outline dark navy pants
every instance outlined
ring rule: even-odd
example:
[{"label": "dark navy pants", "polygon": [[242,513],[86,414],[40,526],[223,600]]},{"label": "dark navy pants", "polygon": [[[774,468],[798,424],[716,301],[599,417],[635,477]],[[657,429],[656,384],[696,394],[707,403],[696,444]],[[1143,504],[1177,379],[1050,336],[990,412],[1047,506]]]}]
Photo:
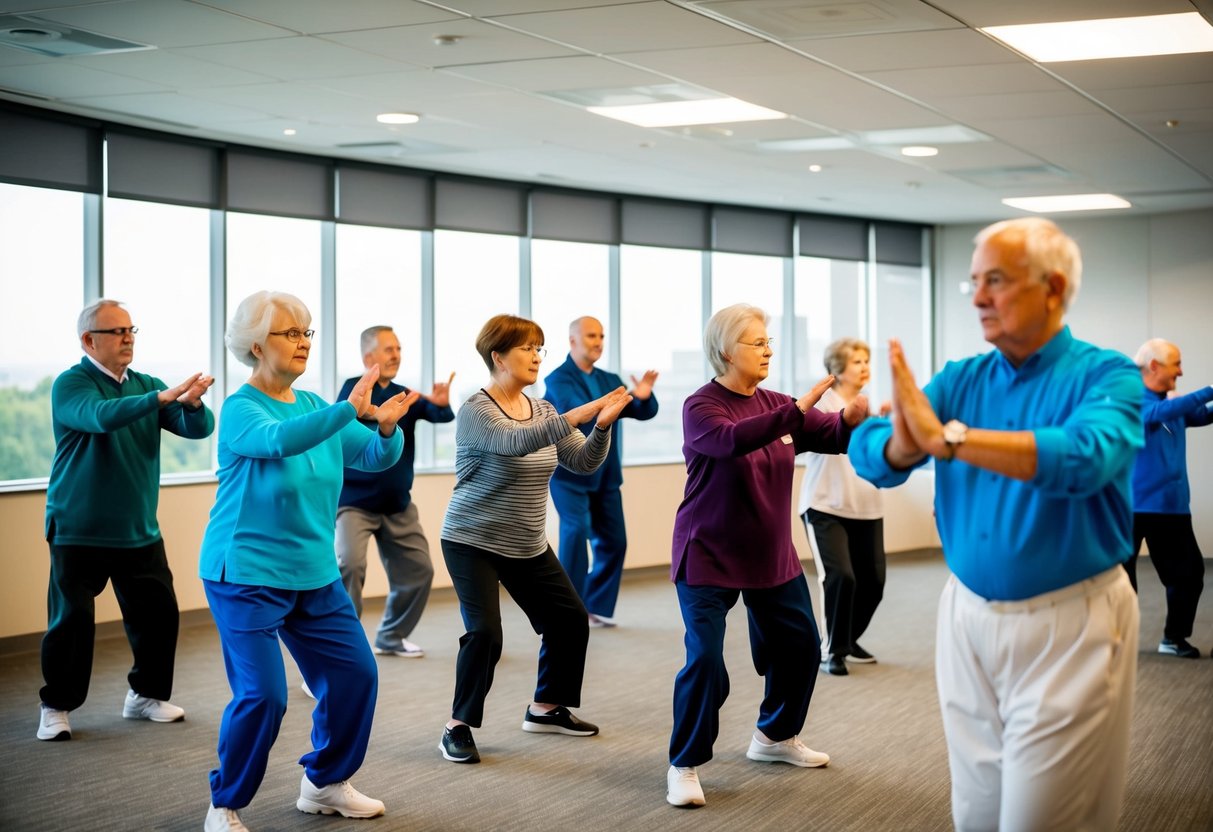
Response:
[{"label": "dark navy pants", "polygon": [[808,585],[803,574],[784,584],[768,589],[736,589],[675,583],[685,627],[686,663],[675,679],[673,702],[674,725],[670,745],[670,761],[673,766],[698,766],[712,759],[712,748],[719,731],[719,710],[729,694],[729,679],[723,657],[726,615],[741,596],[747,608],[752,659],[756,672],[765,679],[765,693],[756,727],[771,740],[782,741],[799,734],[804,725],[817,676],[820,659],[820,640],[812,609]]},{"label": "dark navy pants", "polygon": [[1135,513],[1133,527],[1133,554],[1124,565],[1135,592],[1137,588],[1136,572],[1137,554],[1144,538],[1150,548],[1150,558],[1166,591],[1167,611],[1164,629],[1164,638],[1173,641],[1189,638],[1192,634],[1200,597],[1202,593],[1205,565],[1194,531],[1191,514]]},{"label": "dark navy pants", "polygon": [[276,739],[287,704],[286,676],[279,641],[286,646],[318,701],[313,711],[312,750],[299,759],[310,782],[321,787],[349,779],[363,763],[372,725],[378,686],[377,666],[365,634],[340,579],[316,590],[287,590],[204,580],[203,584],[220,637],[225,665],[233,696],[222,717],[218,745],[219,767],[210,773],[213,806],[240,810],[250,803],[265,774],[270,749]]},{"label": "dark navy pants", "polygon": [[[618,488],[596,491],[586,491],[553,478],[550,484],[551,496],[560,518],[559,541],[559,559],[589,613],[609,617],[614,615],[624,565],[627,543],[621,493]],[[588,544],[592,546],[592,562],[588,555]]]}]

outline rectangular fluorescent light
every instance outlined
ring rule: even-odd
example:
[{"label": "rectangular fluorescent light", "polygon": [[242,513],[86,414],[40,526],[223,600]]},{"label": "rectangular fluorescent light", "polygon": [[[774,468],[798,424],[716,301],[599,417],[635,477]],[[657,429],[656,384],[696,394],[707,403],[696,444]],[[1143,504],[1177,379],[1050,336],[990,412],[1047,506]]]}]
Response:
[{"label": "rectangular fluorescent light", "polygon": [[1086,194],[1009,198],[1001,200],[1003,204],[1023,210],[1038,213],[1054,213],[1072,211],[1121,209],[1131,207],[1129,202],[1118,196],[1104,193],[1105,194]]},{"label": "rectangular fluorescent light", "polygon": [[760,151],[777,152],[814,152],[850,149],[856,146],[849,138],[830,136],[823,137],[765,140],[757,142],[756,146]]},{"label": "rectangular fluorescent light", "polygon": [[1175,14],[985,27],[980,30],[1039,62],[1057,62],[1192,53],[1213,51],[1213,27],[1197,12]]},{"label": "rectangular fluorescent light", "polygon": [[687,101],[676,101],[631,105],[607,106],[593,106],[585,108],[592,113],[643,127],[660,127],[731,123],[782,119],[787,118],[787,114],[755,105],[733,98],[719,98]]}]

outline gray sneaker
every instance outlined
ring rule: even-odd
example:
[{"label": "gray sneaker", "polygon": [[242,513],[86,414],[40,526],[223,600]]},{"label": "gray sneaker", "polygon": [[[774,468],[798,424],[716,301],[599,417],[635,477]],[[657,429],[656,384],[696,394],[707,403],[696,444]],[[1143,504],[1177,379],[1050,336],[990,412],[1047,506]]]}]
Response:
[{"label": "gray sneaker", "polygon": [[236,810],[220,807],[216,807],[212,804],[208,809],[204,825],[204,832],[250,832],[240,819]]},{"label": "gray sneaker", "polygon": [[39,740],[50,741],[65,741],[71,739],[71,730],[68,718],[68,711],[53,709],[42,703],[40,709],[40,723],[36,735]]},{"label": "gray sneaker", "polygon": [[385,814],[385,805],[380,801],[362,794],[347,780],[321,787],[315,786],[305,774],[301,780],[300,796],[297,802],[297,809],[304,813],[329,815],[338,814],[348,818],[372,818]]},{"label": "gray sneaker", "polygon": [[831,760],[827,754],[809,749],[796,735],[786,740],[774,743],[765,743],[754,735],[746,755],[751,760],[766,762],[783,762],[802,767],[825,767]]},{"label": "gray sneaker", "polygon": [[136,694],[133,690],[129,690],[125,700],[122,715],[125,719],[142,719],[162,723],[168,723],[182,721],[185,716],[185,710],[171,703],[146,697]]}]

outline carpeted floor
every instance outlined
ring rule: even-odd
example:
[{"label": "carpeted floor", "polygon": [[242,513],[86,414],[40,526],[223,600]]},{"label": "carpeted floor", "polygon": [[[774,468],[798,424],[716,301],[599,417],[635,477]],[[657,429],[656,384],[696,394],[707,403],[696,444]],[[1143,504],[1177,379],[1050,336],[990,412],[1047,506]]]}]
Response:
[{"label": "carpeted floor", "polygon": [[[289,662],[290,704],[263,786],[242,817],[253,832],[285,830],[519,830],[589,832],[612,830],[945,830],[950,828],[948,771],[932,670],[934,610],[947,571],[937,555],[891,557],[885,601],[863,643],[880,663],[855,667],[845,679],[820,675],[804,739],[834,757],[828,768],[811,770],[751,762],[744,758],[762,688],[750,665],[744,613],[733,612],[726,646],[733,691],[723,710],[715,760],[700,769],[709,805],[697,810],[674,809],[664,802],[672,679],[682,661],[682,628],[672,587],[658,571],[627,575],[615,630],[593,630],[581,715],[603,726],[602,736],[587,739],[523,733],[519,727],[533,684],[538,640],[516,607],[505,604],[506,646],[477,742],[485,761],[475,767],[444,762],[435,746],[449,712],[457,640],[462,630],[453,593],[438,591],[413,639],[429,650],[424,660],[379,657],[381,684],[371,749],[354,785],[387,803],[387,817],[366,822],[303,815],[294,809],[301,772],[295,760],[307,750],[311,702],[298,689],[299,674]],[[181,632],[175,702],[188,710],[185,723],[162,725],[120,719],[130,649],[121,637],[99,641],[90,699],[72,715],[73,741],[45,744],[34,739],[40,671],[36,652],[0,657],[0,830],[28,830],[199,830],[208,804],[207,771],[214,765],[218,723],[228,692],[214,627],[196,623]],[[1169,832],[1213,830],[1213,658],[1213,603],[1202,603],[1194,640],[1207,654],[1191,662],[1155,653],[1163,618],[1163,593],[1147,560],[1142,566],[1142,643],[1128,795],[1120,829]],[[370,601],[363,623],[372,630],[381,606]]]}]

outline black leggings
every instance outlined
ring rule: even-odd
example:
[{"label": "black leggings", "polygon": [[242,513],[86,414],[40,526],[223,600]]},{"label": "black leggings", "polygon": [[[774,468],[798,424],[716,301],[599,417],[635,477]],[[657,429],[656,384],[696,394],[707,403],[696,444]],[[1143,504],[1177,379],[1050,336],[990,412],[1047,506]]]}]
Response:
[{"label": "black leggings", "polygon": [[822,575],[825,627],[822,650],[823,655],[845,656],[850,654],[853,644],[866,630],[883,596],[886,572],[882,519],[849,519],[809,509],[802,515],[807,533],[814,545]]},{"label": "black leggings", "polygon": [[1166,591],[1167,611],[1163,638],[1173,641],[1191,637],[1199,600],[1202,592],[1205,565],[1193,528],[1191,514],[1135,513],[1133,527],[1133,554],[1124,565],[1135,591],[1137,587],[1136,574],[1137,555],[1143,539],[1149,544],[1150,558]]},{"label": "black leggings", "polygon": [[507,557],[472,546],[443,539],[441,545],[446,565],[458,597],[466,631],[460,639],[452,717],[473,727],[481,726],[484,705],[502,649],[503,641],[498,583],[503,586],[527,616],[534,631],[542,637],[534,701],[574,707],[579,706],[589,635],[587,612],[551,548],[537,556],[526,558]]}]

